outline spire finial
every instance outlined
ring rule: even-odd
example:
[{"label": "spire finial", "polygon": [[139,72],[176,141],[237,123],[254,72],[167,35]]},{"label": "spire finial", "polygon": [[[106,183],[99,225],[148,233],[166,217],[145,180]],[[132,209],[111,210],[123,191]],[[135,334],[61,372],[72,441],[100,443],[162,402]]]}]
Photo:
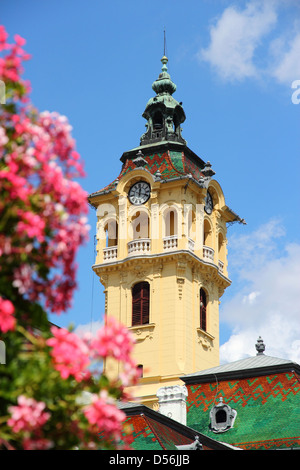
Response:
[{"label": "spire finial", "polygon": [[162,68],[162,72],[168,73],[167,72],[167,65],[168,59],[166,55],[166,33],[164,29],[164,45],[163,56],[161,60],[162,64],[163,64]]},{"label": "spire finial", "polygon": [[265,345],[261,337],[259,335],[259,337],[256,344],[255,345],[257,351],[257,355],[263,355],[265,350]]}]

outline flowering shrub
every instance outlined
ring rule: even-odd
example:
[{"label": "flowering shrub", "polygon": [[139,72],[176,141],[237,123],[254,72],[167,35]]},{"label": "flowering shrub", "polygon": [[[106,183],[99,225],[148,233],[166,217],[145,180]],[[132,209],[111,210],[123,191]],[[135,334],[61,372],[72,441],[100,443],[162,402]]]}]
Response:
[{"label": "flowering shrub", "polygon": [[89,352],[88,344],[81,339],[76,335],[66,330],[55,327],[50,328],[54,337],[47,340],[45,343],[52,347],[51,356],[52,356],[55,369],[59,371],[62,378],[65,379],[72,375],[78,382],[84,379],[89,378],[91,374],[87,367],[90,365]]},{"label": "flowering shrub", "polygon": [[89,422],[96,432],[100,429],[103,433],[104,437],[110,438],[112,435],[117,442],[121,437],[122,428],[121,423],[125,420],[126,416],[122,411],[116,408],[111,398],[107,395],[106,391],[102,390],[99,395],[94,394],[92,397],[92,401],[90,405],[85,408],[84,412]]},{"label": "flowering shrub", "polygon": [[14,432],[24,431],[28,431],[37,430],[43,426],[47,421],[51,417],[49,413],[44,412],[45,403],[41,402],[37,402],[33,399],[29,399],[22,395],[18,396],[18,405],[9,407],[9,412],[11,413],[11,417],[8,421],[8,425],[11,427]]},{"label": "flowering shrub", "polygon": [[[30,85],[22,79],[22,63],[30,58],[23,48],[25,40],[16,34],[14,44],[7,43],[8,36],[4,27],[0,25],[0,79],[5,85],[5,103],[0,106],[0,336],[6,347],[6,364],[0,366],[0,449],[74,449],[116,448],[122,434],[122,423],[125,416],[116,406],[115,401],[126,397],[123,387],[137,381],[136,367],[130,356],[134,344],[126,328],[114,322],[107,324],[94,338],[82,339],[73,332],[49,325],[47,312],[60,314],[70,307],[76,283],[76,256],[78,248],[88,239],[87,215],[88,211],[87,195],[76,180],[85,174],[67,118],[55,112],[38,112],[31,104],[29,98]],[[113,384],[99,371],[92,375],[92,361],[112,357],[123,363],[123,373]],[[83,397],[90,397],[87,404]]]}]

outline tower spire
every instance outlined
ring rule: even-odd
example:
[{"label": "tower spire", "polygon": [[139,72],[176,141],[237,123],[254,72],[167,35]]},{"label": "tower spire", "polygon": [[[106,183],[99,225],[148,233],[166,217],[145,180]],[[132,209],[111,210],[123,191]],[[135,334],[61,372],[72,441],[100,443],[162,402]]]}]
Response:
[{"label": "tower spire", "polygon": [[152,88],[156,95],[148,101],[143,116],[147,121],[147,130],[141,137],[141,145],[149,144],[161,141],[171,141],[180,142],[186,145],[186,141],[182,138],[180,125],[185,121],[185,114],[181,103],[177,102],[172,96],[176,89],[176,84],[172,81],[167,68],[168,59],[165,54],[166,50],[165,30],[164,33],[164,54],[161,60],[162,64],[161,72],[156,80],[152,83]]}]

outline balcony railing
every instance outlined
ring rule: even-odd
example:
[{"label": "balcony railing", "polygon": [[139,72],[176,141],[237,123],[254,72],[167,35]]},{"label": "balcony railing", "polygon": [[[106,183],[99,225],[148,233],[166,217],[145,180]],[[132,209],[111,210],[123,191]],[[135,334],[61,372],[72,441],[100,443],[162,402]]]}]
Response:
[{"label": "balcony railing", "polygon": [[[141,255],[150,254],[151,248],[151,240],[148,238],[139,239],[133,240],[128,243],[128,254],[133,255]],[[109,262],[115,260],[118,256],[118,245],[114,246],[103,248],[103,262]],[[163,240],[163,247],[164,251],[173,250],[178,248],[178,235],[166,237]],[[214,251],[211,247],[203,246],[203,259],[212,263],[214,263]],[[224,262],[218,259],[217,263],[220,273],[224,274]],[[194,241],[188,238],[188,248],[190,251],[194,251]]]},{"label": "balcony railing", "polygon": [[145,254],[149,254],[151,249],[151,240],[147,238],[142,238],[144,239],[138,239],[128,242],[128,254],[140,255]]},{"label": "balcony railing", "polygon": [[177,235],[173,235],[173,236],[164,237],[163,240],[163,249],[166,250],[172,250],[177,248],[178,246],[178,237]]},{"label": "balcony railing", "polygon": [[195,241],[190,238],[188,238],[188,248],[190,251],[194,251]]},{"label": "balcony railing", "polygon": [[118,254],[118,248],[117,246],[113,246],[111,247],[107,247],[103,249],[103,260],[106,261],[110,261],[116,259]]},{"label": "balcony railing", "polygon": [[211,262],[215,261],[214,260],[214,250],[210,247],[204,245],[203,248],[203,258]]},{"label": "balcony railing", "polygon": [[223,274],[224,270],[224,264],[220,259],[218,262],[218,267],[219,271]]}]

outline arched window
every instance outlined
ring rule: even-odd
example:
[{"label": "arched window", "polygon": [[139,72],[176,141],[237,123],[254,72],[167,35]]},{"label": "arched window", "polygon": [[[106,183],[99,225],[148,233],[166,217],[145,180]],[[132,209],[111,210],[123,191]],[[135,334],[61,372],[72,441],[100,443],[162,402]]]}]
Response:
[{"label": "arched window", "polygon": [[207,327],[207,297],[205,291],[201,287],[200,292],[200,328],[205,331],[206,331]]},{"label": "arched window", "polygon": [[167,238],[169,236],[173,236],[177,235],[178,231],[178,221],[177,212],[175,209],[169,208],[164,214],[164,234]]},{"label": "arched window", "polygon": [[105,233],[106,243],[106,247],[110,247],[115,246],[118,244],[118,225],[116,220],[112,219],[110,219],[105,225],[104,229]]},{"label": "arched window", "polygon": [[203,244],[206,246],[212,246],[212,231],[210,223],[205,218],[204,223],[203,241]]},{"label": "arched window", "polygon": [[216,423],[219,424],[226,423],[227,419],[227,414],[225,410],[223,409],[221,409],[216,412],[215,417]]},{"label": "arched window", "polygon": [[144,211],[138,211],[132,216],[131,220],[131,224],[132,238],[134,239],[149,238],[149,219],[148,214]]},{"label": "arched window", "polygon": [[149,323],[149,317],[150,295],[150,287],[148,282],[141,282],[134,285],[132,289],[132,326],[145,324]]},{"label": "arched window", "polygon": [[153,117],[153,126],[155,130],[160,130],[163,126],[163,116],[161,112],[160,111],[156,111]]}]

